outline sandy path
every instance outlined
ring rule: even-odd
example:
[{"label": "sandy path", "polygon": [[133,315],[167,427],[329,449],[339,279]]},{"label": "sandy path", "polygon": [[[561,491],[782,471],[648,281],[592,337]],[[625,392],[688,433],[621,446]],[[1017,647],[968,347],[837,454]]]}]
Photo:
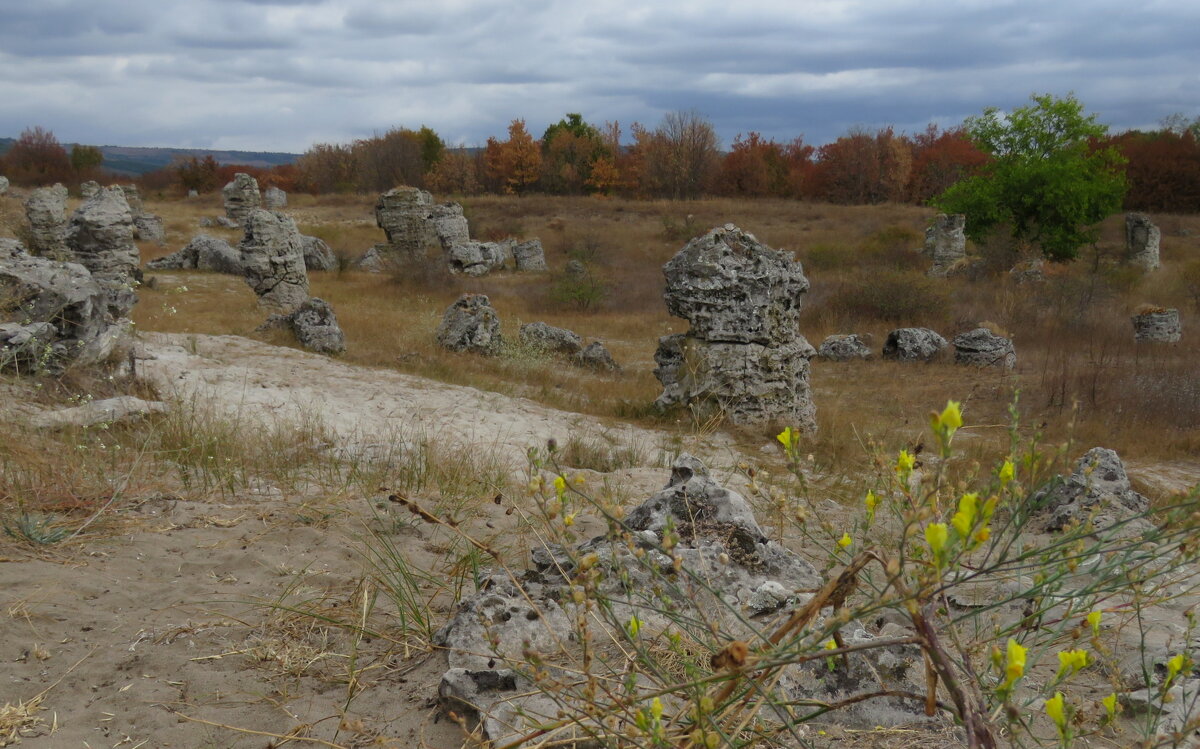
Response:
[{"label": "sandy path", "polygon": [[649,455],[658,453],[666,434],[551,408],[527,400],[383,370],[369,369],[293,349],[273,346],[241,337],[151,333],[143,338],[144,361],[140,363],[141,373],[157,383],[164,394],[173,393],[182,398],[196,397],[238,414],[293,421],[312,416],[338,435],[340,442],[368,444],[384,435],[424,436],[437,441],[450,441],[491,450],[518,467],[525,465],[527,448],[544,445],[551,436],[562,442],[572,432],[590,435],[602,434],[617,443],[638,446]]}]

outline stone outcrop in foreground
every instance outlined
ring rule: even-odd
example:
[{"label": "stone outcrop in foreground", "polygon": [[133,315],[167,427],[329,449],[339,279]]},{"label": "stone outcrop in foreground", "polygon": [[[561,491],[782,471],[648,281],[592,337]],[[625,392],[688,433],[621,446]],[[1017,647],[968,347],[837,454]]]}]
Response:
[{"label": "stone outcrop in foreground", "polygon": [[87,366],[105,361],[128,335],[128,322],[114,319],[110,311],[106,292],[83,265],[28,255],[16,241],[0,240],[0,290],[13,301],[0,308],[0,370],[16,372],[22,374],[59,373],[71,365]]},{"label": "stone outcrop in foreground", "polygon": [[[766,537],[745,498],[714,481],[704,463],[686,453],[675,460],[667,487],[628,513],[617,531],[582,543],[570,550],[552,544],[532,551],[533,568],[512,575],[495,571],[486,578],[478,593],[464,600],[451,620],[435,634],[435,644],[444,648],[448,667],[438,688],[442,707],[481,724],[485,737],[499,746],[564,713],[584,719],[600,694],[587,694],[587,679],[578,678],[582,655],[576,622],[582,617],[588,620],[593,643],[628,643],[631,617],[639,622],[633,637],[644,644],[664,640],[686,620],[698,631],[720,631],[722,640],[759,641],[755,632],[770,631],[783,614],[802,605],[823,582],[818,572],[798,555]],[[889,688],[919,692],[924,671],[920,654],[913,646],[894,646],[851,655],[831,670],[823,660],[786,666],[772,687],[780,701],[813,700],[832,701]],[[921,707],[899,698],[889,698],[839,712],[839,721],[871,727],[913,721]],[[624,684],[623,659],[615,659],[610,672],[599,658],[590,665],[599,678]],[[860,623],[848,622],[841,630],[847,645],[874,639]],[[596,594],[586,597],[576,594],[580,574],[592,578]],[[634,688],[647,691],[658,685],[642,676]],[[547,738],[566,740],[572,736],[570,727]],[[589,598],[606,598],[606,606],[589,608]],[[663,544],[669,530],[675,545]],[[535,687],[534,671],[544,674]]]},{"label": "stone outcrop in foreground", "polygon": [[810,286],[800,264],[785,252],[773,250],[731,223],[690,241],[663,269],[667,281],[664,296],[670,314],[690,321],[689,332],[662,337],[655,355],[655,374],[665,389],[655,403],[661,408],[702,403],[725,412],[731,422],[740,424],[785,421],[802,430],[815,431],[815,412],[809,388],[809,345],[798,332],[798,320],[803,296]]}]

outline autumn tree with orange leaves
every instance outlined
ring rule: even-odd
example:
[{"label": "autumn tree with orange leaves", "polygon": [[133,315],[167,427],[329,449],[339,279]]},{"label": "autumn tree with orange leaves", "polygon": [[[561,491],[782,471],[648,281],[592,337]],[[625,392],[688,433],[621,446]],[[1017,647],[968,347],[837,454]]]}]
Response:
[{"label": "autumn tree with orange leaves", "polygon": [[488,139],[484,155],[484,164],[488,175],[499,182],[502,189],[506,194],[522,194],[538,183],[542,170],[542,154],[540,144],[528,133],[523,119],[514,119],[508,129],[508,140],[501,142],[492,137]]}]

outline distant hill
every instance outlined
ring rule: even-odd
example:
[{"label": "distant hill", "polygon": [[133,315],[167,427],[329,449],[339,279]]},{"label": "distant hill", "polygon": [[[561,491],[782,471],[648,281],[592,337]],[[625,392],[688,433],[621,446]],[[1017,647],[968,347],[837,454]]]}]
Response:
[{"label": "distant hill", "polygon": [[[220,150],[114,146],[99,146],[104,158],[103,169],[118,174],[136,176],[165,167],[177,159],[194,156],[201,158],[210,155],[220,164],[237,164],[264,168],[293,163],[299,158],[299,154],[279,152],[260,152]],[[4,153],[15,143],[15,139],[0,137],[0,154]],[[74,144],[63,144],[69,151]]]}]

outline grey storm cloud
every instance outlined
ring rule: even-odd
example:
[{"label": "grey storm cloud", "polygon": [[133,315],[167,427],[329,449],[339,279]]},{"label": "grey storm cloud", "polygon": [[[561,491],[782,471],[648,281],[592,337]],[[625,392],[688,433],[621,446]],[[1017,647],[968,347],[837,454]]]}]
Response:
[{"label": "grey storm cloud", "polygon": [[301,151],[313,142],[348,140],[395,126],[430,125],[451,142],[480,143],[520,116],[535,133],[572,110],[592,121],[655,124],[671,110],[695,110],[711,119],[725,143],[750,130],[785,141],[802,134],[809,143],[828,142],[855,125],[915,131],[932,122],[950,126],[990,105],[1007,108],[1025,103],[1031,93],[1075,94],[1113,129],[1149,127],[1171,113],[1200,114],[1200,69],[1195,64],[1194,30],[1200,26],[1200,4],[1173,2],[974,0],[941,4],[911,0],[769,0],[666,2],[662,0],[524,0],[186,0],[0,0],[0,135],[14,135],[29,124],[50,127],[63,141]]}]

